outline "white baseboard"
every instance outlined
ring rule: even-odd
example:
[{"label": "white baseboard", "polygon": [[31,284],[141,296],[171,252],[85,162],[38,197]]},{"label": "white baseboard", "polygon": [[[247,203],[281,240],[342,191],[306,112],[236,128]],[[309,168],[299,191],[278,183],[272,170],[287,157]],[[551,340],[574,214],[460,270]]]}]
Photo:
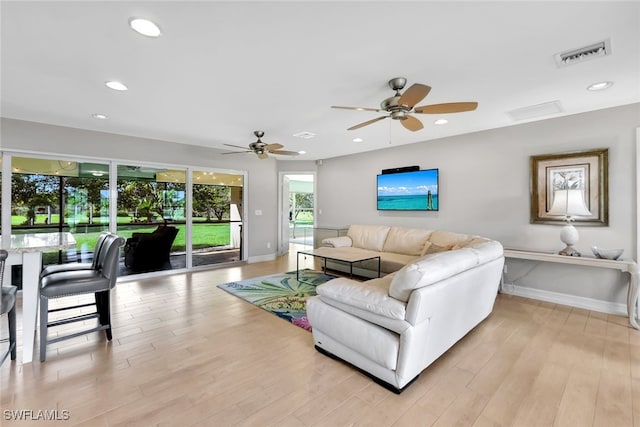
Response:
[{"label": "white baseboard", "polygon": [[271,254],[249,257],[248,259],[248,263],[255,263],[259,262],[272,261],[276,259],[276,255],[277,254],[273,253]]},{"label": "white baseboard", "polygon": [[563,305],[600,312],[609,314],[627,316],[627,309],[626,304],[617,303],[572,295],[526,287],[505,283],[501,292],[504,293]]}]

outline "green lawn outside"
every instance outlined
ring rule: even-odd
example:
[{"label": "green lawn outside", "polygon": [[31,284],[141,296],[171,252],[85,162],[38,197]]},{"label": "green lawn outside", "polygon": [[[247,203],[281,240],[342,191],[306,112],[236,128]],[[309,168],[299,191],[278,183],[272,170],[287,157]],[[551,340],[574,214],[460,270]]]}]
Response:
[{"label": "green lawn outside", "polygon": [[[220,246],[226,246],[230,244],[230,223],[207,223],[193,221],[193,248],[197,249]],[[131,237],[134,232],[151,233],[156,229],[157,225],[139,225],[131,224],[130,219],[119,217],[117,234],[126,239]],[[92,252],[100,232],[96,226],[96,231],[88,232],[77,231],[73,233],[77,243],[77,250]],[[186,224],[171,224],[177,227],[179,231],[172,246],[172,252],[182,252],[186,250]],[[24,223],[26,217],[14,215],[12,219],[12,225],[18,232],[19,226]],[[57,251],[45,254],[44,264],[57,263]],[[296,220],[296,226],[313,225],[313,219],[304,218]],[[38,215],[37,224],[45,224],[44,219],[47,215]],[[58,221],[58,215],[51,215],[54,223]],[[79,225],[78,230],[85,229],[84,225]],[[34,232],[47,232],[44,228]]]},{"label": "green lawn outside", "polygon": [[[204,224],[196,222],[193,226],[193,249],[229,245],[230,239],[229,231],[230,227],[230,223],[210,223]],[[157,228],[152,224],[151,226],[141,226],[119,227],[117,234],[126,239],[131,237],[134,232],[151,233]],[[174,224],[179,230],[172,246],[172,251],[177,252],[186,251],[186,244],[185,240],[186,236],[186,225],[182,224]],[[84,244],[90,248],[94,247],[100,231],[88,233],[73,233],[79,248]]]},{"label": "green lawn outside", "polygon": [[[221,246],[226,246],[230,244],[230,237],[229,233],[230,227],[229,223],[199,223],[193,225],[193,248],[197,249]],[[89,252],[93,251],[99,235],[101,231],[87,232],[73,233],[76,240],[76,247],[78,251]],[[119,227],[117,234],[125,239],[131,237],[134,232],[145,232],[152,233],[156,228],[155,224],[148,226],[139,226]],[[182,252],[186,251],[185,234],[186,225],[182,224],[174,224],[179,230],[172,246],[172,252]],[[58,262],[58,251],[43,253],[43,264],[46,265]]]}]

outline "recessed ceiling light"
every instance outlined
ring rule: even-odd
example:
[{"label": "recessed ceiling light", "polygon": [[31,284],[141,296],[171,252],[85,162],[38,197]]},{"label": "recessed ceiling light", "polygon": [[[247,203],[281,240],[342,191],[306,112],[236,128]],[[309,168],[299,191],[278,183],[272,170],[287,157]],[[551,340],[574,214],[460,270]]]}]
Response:
[{"label": "recessed ceiling light", "polygon": [[157,37],[161,35],[161,31],[159,27],[153,22],[149,20],[140,18],[130,18],[129,23],[130,27],[135,31],[142,35],[150,37]]},{"label": "recessed ceiling light", "polygon": [[359,138],[354,138],[352,141],[357,143],[362,142],[363,142],[363,139],[358,137]]},{"label": "recessed ceiling light", "polygon": [[111,89],[119,91],[124,91],[128,90],[127,86],[122,83],[118,81],[108,81],[104,84]]},{"label": "recessed ceiling light", "polygon": [[434,121],[434,124],[439,125],[443,125],[448,123],[448,120],[446,119],[439,119]]},{"label": "recessed ceiling light", "polygon": [[305,153],[306,155],[306,151],[302,150],[297,152],[299,153],[298,154],[304,155]]},{"label": "recessed ceiling light", "polygon": [[606,89],[612,86],[614,82],[608,81],[605,81],[601,82],[595,83],[587,87],[587,90],[592,91],[597,91]]},{"label": "recessed ceiling light", "polygon": [[92,117],[96,119],[104,120],[108,119],[108,116],[103,114],[92,114]]}]

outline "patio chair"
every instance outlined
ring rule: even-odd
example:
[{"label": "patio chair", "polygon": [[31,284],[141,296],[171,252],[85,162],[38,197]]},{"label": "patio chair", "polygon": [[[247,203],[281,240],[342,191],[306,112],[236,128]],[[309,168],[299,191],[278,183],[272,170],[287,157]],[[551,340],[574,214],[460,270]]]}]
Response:
[{"label": "patio chair", "polygon": [[133,271],[155,271],[167,268],[171,269],[170,259],[171,247],[178,233],[179,229],[173,226],[160,225],[151,233],[133,233],[131,238],[127,239],[124,250],[125,254],[125,266]]}]

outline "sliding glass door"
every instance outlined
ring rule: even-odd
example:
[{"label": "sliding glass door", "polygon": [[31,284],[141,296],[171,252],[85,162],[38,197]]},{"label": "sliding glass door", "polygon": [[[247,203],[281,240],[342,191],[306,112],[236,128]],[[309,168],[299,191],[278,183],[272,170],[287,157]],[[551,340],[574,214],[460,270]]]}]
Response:
[{"label": "sliding glass door", "polygon": [[244,180],[243,175],[201,171],[192,171],[193,191],[192,216],[193,232],[192,244],[193,256],[193,266],[200,266],[237,261],[241,259],[242,249],[242,205]]},{"label": "sliding glass door", "polygon": [[117,233],[127,240],[124,250],[124,264],[121,275],[181,268],[186,267],[186,257],[185,184],[186,170],[168,169],[135,165],[117,165]]}]

